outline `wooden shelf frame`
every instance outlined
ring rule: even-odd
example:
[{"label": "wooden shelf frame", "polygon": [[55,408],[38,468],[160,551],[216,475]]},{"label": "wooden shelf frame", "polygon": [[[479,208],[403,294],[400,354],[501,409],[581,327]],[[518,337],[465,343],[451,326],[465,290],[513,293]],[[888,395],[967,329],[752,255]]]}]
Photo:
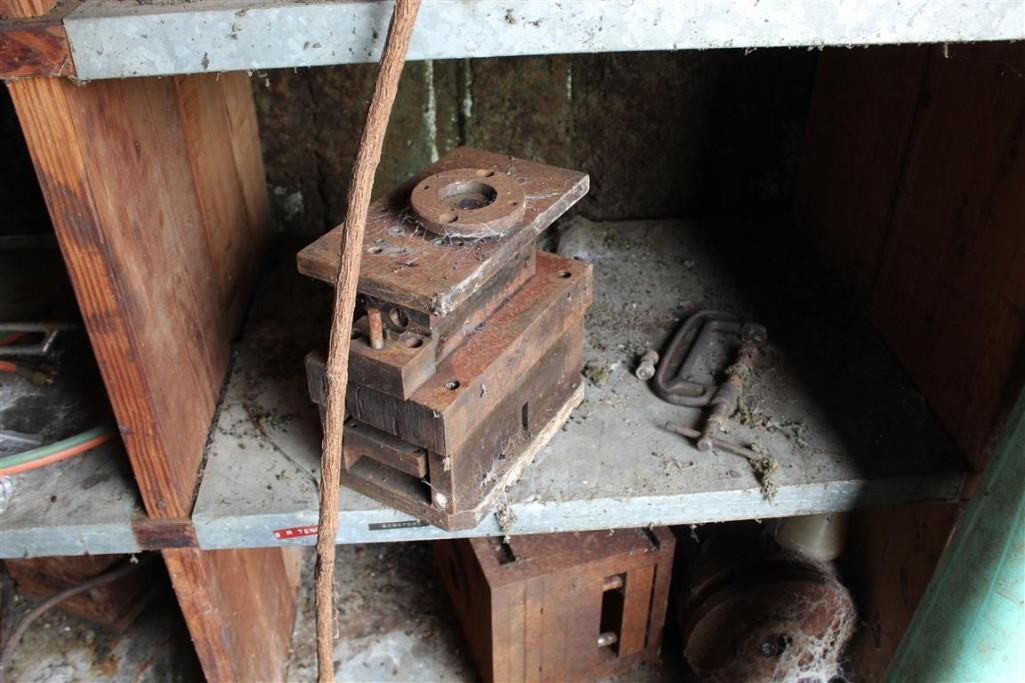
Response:
[{"label": "wooden shelf frame", "polygon": [[[267,680],[281,677],[299,572],[294,555],[281,548],[199,551],[204,544],[217,545],[205,504],[192,516],[199,459],[227,362],[229,343],[260,259],[260,239],[250,239],[266,230],[265,193],[255,120],[239,136],[224,136],[227,117],[252,115],[248,83],[241,75],[106,82],[102,79],[321,65],[373,61],[388,13],[386,4],[371,0],[331,2],[239,2],[221,0],[127,10],[122,3],[69,1],[51,15],[57,0],[3,0],[0,15],[36,18],[0,21],[0,78],[28,80],[9,83],[128,450],[138,491],[129,483],[109,529],[101,531],[109,550],[160,547],[209,680]],[[701,7],[664,0],[634,5],[623,2],[581,3],[514,0],[504,3],[429,2],[410,53],[412,60],[578,52],[728,47],[808,46],[1011,40],[1025,39],[1022,5],[1015,2],[874,3],[856,7],[838,0],[754,4],[736,0]],[[959,97],[974,110],[916,104],[930,99],[920,92],[908,100],[897,99],[888,121],[909,127],[905,144],[883,163],[845,164],[842,174],[812,164],[801,196],[812,201],[801,212],[841,256],[853,257],[853,279],[859,279],[861,206],[892,207],[877,219],[909,234],[888,247],[891,280],[918,241],[913,228],[934,225],[915,210],[932,205],[942,218],[950,203],[904,193],[900,202],[891,196],[902,183],[914,188],[937,187],[928,170],[950,168],[944,146],[929,143],[977,115],[985,117],[992,97]],[[945,510],[939,523],[934,515],[876,516],[877,539],[925,531],[931,549],[941,548],[954,517]],[[951,427],[977,465],[985,460],[987,440],[999,406],[985,405],[983,414]],[[885,615],[883,667],[917,598],[884,594],[873,602]],[[878,543],[867,548],[880,584],[898,584],[911,543],[888,554]],[[914,59],[886,73],[885,83],[899,87],[919,82],[943,94],[941,69],[922,77],[922,64]],[[949,360],[942,349],[924,358],[913,336],[896,340],[903,356],[915,359],[915,378],[928,377]],[[823,155],[874,151],[871,124],[849,136],[856,149],[834,139]],[[1016,319],[1004,316],[998,356],[1020,364]],[[812,116],[829,130],[836,130],[830,108],[843,98],[820,86]],[[921,498],[950,498],[960,472],[934,473],[933,489]],[[994,72],[965,67],[961,87],[992,90]],[[978,395],[1012,381],[990,366],[976,372]],[[184,338],[197,340],[169,373],[163,352]],[[154,326],[147,312],[166,305],[178,319],[169,327]],[[928,388],[948,412],[957,410],[957,394],[942,386]],[[901,329],[899,309],[879,304],[876,313],[882,324]],[[93,544],[69,523],[63,552]],[[877,80],[854,90],[871,102],[889,97]],[[855,55],[853,72],[833,63],[830,70],[858,84],[857,73],[870,73]],[[1022,301],[1020,283],[1009,280],[1002,304]],[[988,142],[1006,131],[986,125],[974,127]],[[998,181],[974,182],[973,203]],[[99,82],[78,89],[49,75]],[[1000,217],[1021,215],[1014,204],[1006,194]],[[929,320],[931,305],[904,301]],[[932,568],[915,559],[913,569],[927,578]],[[864,179],[878,192],[865,202]],[[191,49],[173,54],[186,34]],[[151,288],[153,279],[184,286]],[[1020,162],[1005,178],[1022,178]],[[983,348],[990,341],[972,338],[965,343]],[[1003,249],[1013,259],[1022,244]],[[974,175],[972,164],[952,165]],[[150,515],[137,514],[140,500]]]},{"label": "wooden shelf frame", "polygon": [[[101,81],[82,86],[61,78],[31,78],[7,83],[131,465],[136,490],[118,498],[118,511],[140,498],[148,516],[133,511],[130,532],[140,548],[160,547],[207,679],[214,681],[282,679],[288,652],[299,575],[298,556],[281,549],[198,551],[190,517],[204,445],[229,360],[231,338],[236,334],[270,235],[270,213],[252,92],[248,78],[242,73],[125,81]],[[6,0],[2,9],[19,17],[37,17],[53,9],[54,0]],[[32,55],[5,31],[0,55]],[[88,466],[85,458],[71,467]]]},{"label": "wooden shelf frame", "polygon": [[[421,9],[409,51],[409,60],[422,60],[581,53],[692,49],[838,46],[1009,40],[1025,39],[1025,18],[1020,3],[995,1],[966,3],[956,0],[903,3],[881,2],[851,3],[840,0],[789,0],[760,3],[738,0],[703,3],[668,0],[566,0],[557,3],[546,0],[427,0]],[[105,0],[85,0],[64,8],[54,21],[34,27],[7,27],[19,49],[0,53],[0,74],[22,76],[58,73],[88,80],[377,62],[390,15],[390,3],[382,0],[205,0],[197,2],[139,4]]]}]

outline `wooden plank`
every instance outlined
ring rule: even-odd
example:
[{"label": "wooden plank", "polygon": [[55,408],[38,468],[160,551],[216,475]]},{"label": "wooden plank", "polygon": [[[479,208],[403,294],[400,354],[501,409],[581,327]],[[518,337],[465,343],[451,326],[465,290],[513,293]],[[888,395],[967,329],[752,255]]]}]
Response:
[{"label": "wooden plank", "polygon": [[[239,76],[101,83],[78,86],[51,78],[10,83],[10,88],[144,504],[154,522],[132,524],[138,545],[196,545],[189,518],[203,447],[227,365],[230,341],[242,316],[270,228],[255,117],[248,79]],[[164,557],[208,680],[279,680],[284,674],[298,580],[297,565],[284,549],[203,552],[183,549],[165,551]]]},{"label": "wooden plank", "polygon": [[827,49],[821,56],[809,109],[793,207],[795,226],[807,237],[820,259],[863,305],[870,301],[879,265],[879,256],[889,232],[897,187],[902,172],[929,54],[927,47],[886,47],[874,49]]},{"label": "wooden plank", "polygon": [[295,549],[260,549],[207,551],[183,550],[166,550],[162,552],[205,675],[208,681],[267,681],[284,679],[295,613],[295,600],[298,578],[295,568]]},{"label": "wooden plank", "polygon": [[[795,206],[798,221],[838,274],[871,308],[874,321],[943,423],[978,470],[987,460],[990,440],[1025,377],[1025,321],[1020,314],[1025,297],[1025,239],[1020,229],[1023,202],[1025,122],[1022,46],[1018,45],[977,45],[940,48],[826,52],[820,66]],[[851,647],[862,679],[881,680],[957,518],[957,505],[929,505],[858,513],[854,518],[852,547],[848,554],[852,572],[864,583],[860,602],[870,627],[860,630]]]},{"label": "wooden plank", "polygon": [[1021,216],[1025,214],[1025,85],[1025,45],[978,45],[951,47],[948,57],[934,49],[898,198],[874,296],[873,319],[940,418],[978,470],[985,464],[998,417],[1007,414],[1022,379],[1010,376],[1025,344],[1025,318],[1021,314],[1021,302],[1025,300],[1025,233],[1021,228]]},{"label": "wooden plank", "polygon": [[[212,185],[210,154],[191,163],[202,112],[180,111],[178,89],[173,81],[100,82],[80,87],[50,78],[9,84],[119,425],[149,514],[154,517],[187,518],[199,461],[228,358],[228,346],[245,303],[243,283],[250,278],[270,224],[210,208],[215,196],[239,196],[240,188]],[[234,175],[262,176],[262,167],[237,170]]]},{"label": "wooden plank", "polygon": [[65,31],[60,22],[47,18],[38,20],[0,21],[0,79],[9,80],[33,77],[72,77],[76,75]]},{"label": "wooden plank", "polygon": [[950,504],[925,504],[859,511],[852,519],[849,541],[841,562],[858,605],[859,617],[864,626],[856,631],[847,649],[858,679],[871,683],[883,681],[889,664],[939,561],[958,516],[958,506]]},{"label": "wooden plank", "polygon": [[33,17],[42,15],[48,13],[58,4],[58,0],[0,0],[0,18],[4,19],[15,17]]},{"label": "wooden plank", "polygon": [[9,80],[33,77],[67,77],[74,78],[76,74],[68,40],[62,21],[79,4],[81,0],[68,0],[58,7],[58,0],[0,0],[0,79]]}]

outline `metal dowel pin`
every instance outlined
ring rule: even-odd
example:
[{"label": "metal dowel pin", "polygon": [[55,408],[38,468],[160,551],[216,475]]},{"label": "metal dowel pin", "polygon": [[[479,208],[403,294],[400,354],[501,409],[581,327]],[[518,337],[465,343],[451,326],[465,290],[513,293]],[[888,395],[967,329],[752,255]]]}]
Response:
[{"label": "metal dowel pin", "polygon": [[640,379],[644,381],[650,380],[654,375],[656,370],[656,366],[659,360],[659,353],[653,350],[648,350],[641,358],[638,366],[635,371],[635,375]]},{"label": "metal dowel pin", "polygon": [[369,328],[369,339],[371,347],[379,350],[384,348],[384,341],[383,320],[381,310],[376,307],[367,307],[367,313]]}]

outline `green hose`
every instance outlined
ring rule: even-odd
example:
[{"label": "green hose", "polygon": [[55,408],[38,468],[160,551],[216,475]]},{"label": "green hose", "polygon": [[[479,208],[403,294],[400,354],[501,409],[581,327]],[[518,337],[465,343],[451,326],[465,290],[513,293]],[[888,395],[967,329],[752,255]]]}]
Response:
[{"label": "green hose", "polygon": [[46,457],[81,444],[111,432],[112,428],[108,426],[98,426],[68,438],[43,446],[38,447],[7,456],[0,457],[0,469],[6,469]]}]

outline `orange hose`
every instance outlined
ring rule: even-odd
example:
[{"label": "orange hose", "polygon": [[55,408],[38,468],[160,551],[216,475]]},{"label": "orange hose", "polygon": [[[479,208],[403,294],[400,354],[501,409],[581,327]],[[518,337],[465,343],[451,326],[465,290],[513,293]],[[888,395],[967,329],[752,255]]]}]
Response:
[{"label": "orange hose", "polygon": [[13,343],[24,336],[25,336],[25,332],[16,331],[9,333],[2,338],[0,338],[0,346],[5,346],[9,345]]},{"label": "orange hose", "polygon": [[17,368],[15,364],[11,362],[5,361],[0,361],[0,372],[7,372],[12,373],[16,372]]},{"label": "orange hose", "polygon": [[96,447],[110,440],[113,436],[113,432],[111,431],[57,453],[32,461],[4,469],[0,469],[0,476],[7,476],[36,469],[40,467],[72,457]]}]

